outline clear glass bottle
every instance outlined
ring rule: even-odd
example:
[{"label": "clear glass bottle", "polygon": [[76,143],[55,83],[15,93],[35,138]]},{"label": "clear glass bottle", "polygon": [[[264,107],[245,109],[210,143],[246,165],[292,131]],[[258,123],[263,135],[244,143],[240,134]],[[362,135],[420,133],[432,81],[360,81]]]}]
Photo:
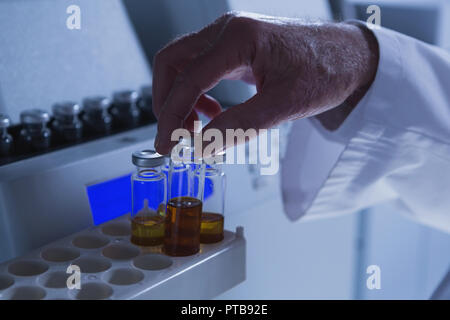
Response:
[{"label": "clear glass bottle", "polygon": [[210,164],[206,164],[204,174],[197,169],[195,172],[196,180],[201,179],[202,174],[204,178],[204,190],[202,198],[203,207],[201,221],[200,242],[205,244],[218,242],[224,239],[224,212],[225,200],[226,178],[225,174],[222,169],[224,162],[225,161],[221,160]]},{"label": "clear glass bottle", "polygon": [[166,158],[153,150],[143,150],[132,153],[132,162],[136,167],[136,171],[132,176],[132,204],[131,221],[132,229],[131,242],[137,245],[144,246],[154,246],[163,244],[164,232],[164,222],[166,210],[167,186],[166,175],[161,171],[166,162]]},{"label": "clear glass bottle", "polygon": [[82,119],[85,124],[85,129],[88,134],[108,134],[111,132],[112,124],[112,118],[108,111],[111,105],[111,101],[107,97],[99,96],[94,97],[89,97],[83,100],[83,114]]},{"label": "clear glass bottle", "polygon": [[165,233],[163,250],[167,255],[176,256],[186,256],[194,254],[198,252],[200,248],[200,234],[202,205],[201,196],[203,192],[203,184],[195,183],[194,171],[198,170],[200,177],[202,171],[203,165],[198,165],[193,158],[193,149],[189,144],[185,144],[179,152],[185,154],[180,157],[174,157],[173,152],[169,164],[166,169],[168,180],[168,198],[165,228]]},{"label": "clear glass bottle", "polygon": [[4,114],[0,114],[0,156],[7,156],[11,154],[13,140],[12,136],[8,133],[8,127],[10,126],[11,122],[10,118],[6,115]]},{"label": "clear glass bottle", "polygon": [[113,103],[110,109],[110,112],[113,117],[113,122],[116,128],[126,128],[135,127],[139,125],[140,121],[140,110],[137,106],[139,95],[137,91],[131,90],[127,90],[114,93],[113,98]]},{"label": "clear glass bottle", "polygon": [[80,105],[74,102],[62,102],[54,105],[52,109],[54,118],[53,124],[52,124],[57,142],[63,143],[70,142],[76,142],[81,140],[82,136],[83,128],[83,124],[79,117],[82,109]]},{"label": "clear glass bottle", "polygon": [[49,148],[51,143],[51,130],[46,126],[50,120],[50,116],[48,112],[44,110],[36,109],[32,109],[21,112],[20,116],[22,127],[19,136],[19,146],[20,152],[24,153],[26,152],[41,151],[45,150]]}]

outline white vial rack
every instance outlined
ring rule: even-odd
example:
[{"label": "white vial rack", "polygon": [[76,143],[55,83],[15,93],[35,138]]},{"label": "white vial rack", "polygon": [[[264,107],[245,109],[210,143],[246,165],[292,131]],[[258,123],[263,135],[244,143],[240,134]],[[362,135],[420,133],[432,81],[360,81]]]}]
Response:
[{"label": "white vial rack", "polygon": [[[235,232],[225,231],[224,240],[216,244],[201,245],[200,253],[185,257],[172,257],[159,253],[157,248],[136,246],[130,242],[130,223],[128,215],[98,226],[90,228],[37,249],[24,256],[0,264],[0,300],[17,299],[28,300],[37,299],[211,299],[245,280],[245,241],[242,227],[238,227]],[[75,274],[66,272],[70,265],[77,265],[80,269],[80,289],[67,287],[67,279]]]}]

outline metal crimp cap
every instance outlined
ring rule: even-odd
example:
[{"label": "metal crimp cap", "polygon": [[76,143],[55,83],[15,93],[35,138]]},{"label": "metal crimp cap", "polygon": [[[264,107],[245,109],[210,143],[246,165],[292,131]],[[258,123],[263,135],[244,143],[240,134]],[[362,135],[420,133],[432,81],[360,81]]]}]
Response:
[{"label": "metal crimp cap", "polygon": [[165,156],[160,154],[153,150],[140,150],[142,151],[137,151],[133,152],[132,157],[132,161],[136,166],[143,167],[155,167],[163,165],[165,161]]},{"label": "metal crimp cap", "polygon": [[43,124],[47,123],[50,119],[50,115],[47,111],[39,109],[32,109],[21,112],[20,117],[21,123],[24,124]]},{"label": "metal crimp cap", "polygon": [[95,113],[99,113],[104,111],[110,107],[111,103],[111,102],[109,98],[101,96],[97,96],[93,97],[89,97],[84,99],[83,102],[83,106],[84,112],[89,113],[87,114]]},{"label": "metal crimp cap", "polygon": [[55,117],[72,117],[76,116],[80,113],[82,109],[80,105],[74,102],[64,102],[60,103],[54,104],[52,109]]},{"label": "metal crimp cap", "polygon": [[9,117],[9,116],[0,113],[0,128],[8,128],[10,126],[11,122],[11,121]]}]

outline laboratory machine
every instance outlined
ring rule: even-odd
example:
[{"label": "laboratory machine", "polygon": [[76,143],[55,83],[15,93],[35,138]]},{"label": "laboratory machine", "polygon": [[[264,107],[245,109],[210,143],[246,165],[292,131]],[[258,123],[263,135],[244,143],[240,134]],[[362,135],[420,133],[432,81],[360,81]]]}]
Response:
[{"label": "laboratory machine", "polygon": [[[186,254],[166,254],[152,243],[145,243],[146,235],[142,226],[154,217],[148,214],[153,208],[155,191],[150,188],[143,191],[151,198],[135,198],[136,204],[132,207],[132,199],[145,179],[152,179],[148,169],[164,181],[161,160],[150,161],[138,151],[152,149],[157,125],[151,109],[151,68],[138,41],[124,5],[120,0],[40,1],[21,1],[7,0],[0,2],[0,30],[9,30],[0,32],[0,124],[1,133],[0,164],[0,299],[206,299],[215,297],[245,280],[246,266],[246,243],[242,227],[223,231],[223,239],[210,244],[200,244],[200,215],[198,219],[198,238],[195,249]],[[78,272],[80,286],[69,278]],[[73,21],[79,13],[80,24],[74,28]],[[159,203],[166,201],[162,194]]]}]

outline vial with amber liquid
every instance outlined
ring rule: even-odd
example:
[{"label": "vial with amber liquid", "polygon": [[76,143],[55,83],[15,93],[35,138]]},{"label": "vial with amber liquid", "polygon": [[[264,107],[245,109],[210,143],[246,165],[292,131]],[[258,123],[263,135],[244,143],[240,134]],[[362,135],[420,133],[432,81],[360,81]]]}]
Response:
[{"label": "vial with amber liquid", "polygon": [[204,166],[196,162],[193,155],[193,149],[189,142],[181,142],[175,147],[177,151],[171,153],[171,158],[167,167],[166,172],[168,179],[168,197],[167,210],[165,224],[165,232],[163,250],[165,254],[172,256],[186,256],[196,254],[200,249],[200,234],[202,207],[201,196],[203,192],[203,183],[195,184],[194,171],[198,171],[198,174],[201,176]]},{"label": "vial with amber liquid", "polygon": [[195,180],[204,179],[204,190],[202,198],[203,207],[201,221],[200,242],[206,244],[220,242],[224,237],[224,215],[225,195],[226,179],[225,174],[222,169],[224,162],[224,155],[222,154],[210,159],[206,160],[205,167],[203,172],[198,169],[195,172]]},{"label": "vial with amber liquid", "polygon": [[132,176],[132,200],[131,223],[131,242],[140,246],[156,246],[163,244],[164,234],[164,223],[166,208],[166,190],[167,188],[166,175],[161,171],[166,161],[164,156],[159,154],[153,150],[143,150],[132,153],[132,162],[136,167],[136,171]]}]

